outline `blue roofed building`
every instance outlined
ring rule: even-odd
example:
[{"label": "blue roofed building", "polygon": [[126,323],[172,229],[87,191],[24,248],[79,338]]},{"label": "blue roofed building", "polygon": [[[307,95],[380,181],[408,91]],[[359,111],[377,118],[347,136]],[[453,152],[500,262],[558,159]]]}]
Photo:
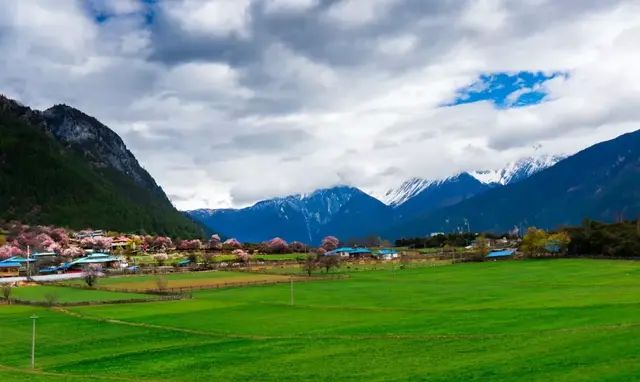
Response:
[{"label": "blue roofed building", "polygon": [[392,249],[380,249],[373,255],[378,258],[386,260],[391,260],[399,257],[399,253],[396,250]]},{"label": "blue roofed building", "polygon": [[97,265],[95,266],[114,268],[112,267],[117,267],[124,263],[123,259],[119,257],[103,253],[93,253],[89,255],[81,258],[80,258],[68,263],[64,264],[61,269],[68,272],[78,271],[82,271],[84,267],[91,265]]},{"label": "blue roofed building", "polygon": [[499,250],[494,250],[489,253],[486,257],[488,259],[492,260],[507,259],[511,258],[515,255],[516,251],[516,249],[501,249]]},{"label": "blue roofed building", "polygon": [[372,251],[366,248],[342,247],[333,250],[325,253],[326,256],[339,256],[345,258],[349,258],[361,257],[372,256]]}]

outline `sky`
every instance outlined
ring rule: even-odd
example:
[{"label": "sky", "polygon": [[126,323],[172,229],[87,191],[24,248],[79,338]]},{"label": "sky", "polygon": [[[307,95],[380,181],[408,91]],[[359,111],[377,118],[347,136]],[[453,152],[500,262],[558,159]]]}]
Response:
[{"label": "sky", "polygon": [[597,142],[640,128],[640,0],[474,0],[210,0],[135,1],[0,0],[0,93],[40,110],[63,102],[96,117],[118,133],[179,209],[242,207],[267,198],[305,192],[340,184],[356,186],[376,196],[410,177],[441,178],[462,171],[500,168],[508,162],[532,155],[573,153]]}]

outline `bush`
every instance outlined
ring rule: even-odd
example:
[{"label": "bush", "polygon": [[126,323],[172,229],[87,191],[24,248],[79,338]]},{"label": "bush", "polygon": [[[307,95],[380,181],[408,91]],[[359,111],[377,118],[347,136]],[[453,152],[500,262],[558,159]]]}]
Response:
[{"label": "bush", "polygon": [[56,304],[58,301],[58,295],[55,293],[48,293],[44,295],[44,297],[45,301],[48,306],[52,306]]},{"label": "bush", "polygon": [[5,283],[2,287],[2,294],[5,300],[7,300],[9,303],[10,301],[11,294],[12,292],[12,288],[10,285],[6,284]]},{"label": "bush", "polygon": [[156,278],[156,285],[158,290],[161,291],[165,291],[168,287],[168,282],[167,278],[163,275],[161,275]]}]

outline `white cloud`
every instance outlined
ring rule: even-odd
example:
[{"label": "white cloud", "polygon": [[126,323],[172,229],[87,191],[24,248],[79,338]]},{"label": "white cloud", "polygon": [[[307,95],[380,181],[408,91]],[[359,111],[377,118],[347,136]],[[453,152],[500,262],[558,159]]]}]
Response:
[{"label": "white cloud", "polygon": [[340,0],[332,5],[326,12],[327,18],[345,27],[360,27],[372,23],[385,16],[385,12],[389,10],[399,0]]},{"label": "white cloud", "polygon": [[418,41],[417,37],[410,34],[403,35],[383,38],[379,40],[378,44],[378,48],[382,53],[394,56],[404,55],[412,51],[415,47]]},{"label": "white cloud", "polygon": [[267,12],[280,13],[301,12],[317,6],[320,0],[264,0],[265,8]]},{"label": "white cloud", "polygon": [[[635,1],[576,3],[535,0],[519,2],[473,1],[460,8],[459,3],[344,0],[327,5],[310,1],[264,1],[264,13],[250,1],[167,1],[148,6],[158,13],[158,24],[148,25],[139,15],[144,9],[121,7],[103,23],[96,23],[87,8],[76,2],[0,0],[0,92],[41,109],[63,101],[96,116],[115,130],[180,208],[242,206],[264,198],[346,183],[377,193],[411,176],[442,177],[463,170],[494,167],[533,153],[539,144],[546,153],[567,153],[640,127],[640,91],[640,53],[636,47],[640,37],[640,5]],[[455,97],[459,89],[473,84],[481,73],[537,71],[569,73],[545,82],[546,102],[533,106],[499,110],[490,102],[480,102],[442,108]],[[487,84],[476,83],[477,91]]]},{"label": "white cloud", "polygon": [[251,5],[251,0],[174,0],[162,2],[162,9],[185,30],[192,33],[210,35],[220,37],[225,37],[231,35],[243,37],[247,37],[249,33],[249,25],[251,21],[251,16],[249,8]]}]

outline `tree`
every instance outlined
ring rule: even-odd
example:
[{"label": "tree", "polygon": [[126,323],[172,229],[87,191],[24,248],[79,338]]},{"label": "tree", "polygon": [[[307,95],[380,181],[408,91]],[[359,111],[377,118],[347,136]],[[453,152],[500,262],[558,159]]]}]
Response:
[{"label": "tree", "polygon": [[75,258],[82,257],[84,254],[84,250],[81,248],[76,246],[72,246],[72,247],[65,248],[61,253],[63,257],[73,259],[71,258]]},{"label": "tree", "polygon": [[9,303],[10,303],[10,299],[12,292],[12,286],[8,284],[3,284],[2,289],[2,293],[5,300]]},{"label": "tree", "polygon": [[529,227],[524,237],[521,244],[520,248],[526,257],[536,257],[541,255],[545,252],[545,248],[547,244],[548,240],[548,235],[544,230],[535,228],[536,227]]},{"label": "tree", "polygon": [[242,248],[242,244],[236,239],[235,238],[231,238],[227,240],[222,244],[224,249],[229,250],[239,249]]},{"label": "tree", "polygon": [[484,261],[489,253],[490,252],[488,241],[484,235],[480,235],[476,238],[475,245],[475,250],[471,260],[478,261]]},{"label": "tree", "polygon": [[334,236],[327,236],[323,238],[321,243],[321,247],[327,251],[331,251],[337,249],[339,244],[339,240]]},{"label": "tree", "polygon": [[250,257],[250,255],[245,251],[241,249],[237,249],[231,252],[235,257],[236,255],[236,260],[241,263],[245,263],[249,261]]},{"label": "tree", "polygon": [[214,253],[210,252],[204,252],[203,255],[203,260],[205,267],[209,267],[212,262],[214,255]]},{"label": "tree", "polygon": [[89,265],[84,268],[84,277],[83,277],[85,282],[88,287],[92,288],[97,284],[98,280],[99,273],[97,267],[95,266]]},{"label": "tree", "polygon": [[210,238],[208,245],[209,248],[215,250],[217,250],[221,248],[221,240],[219,235],[217,234],[213,234]]},{"label": "tree", "polygon": [[110,250],[113,242],[113,239],[109,237],[98,237],[94,238],[94,249],[99,250],[105,251],[106,250]]},{"label": "tree", "polygon": [[325,255],[321,257],[320,256],[319,262],[321,267],[325,268],[326,273],[328,273],[330,269],[335,267],[336,268],[340,266],[340,260],[338,256],[334,255]]},{"label": "tree", "polygon": [[281,238],[277,237],[275,237],[267,242],[266,244],[266,248],[269,253],[288,253],[289,251],[289,246],[287,242]]},{"label": "tree", "polygon": [[544,247],[551,252],[561,255],[562,254],[566,254],[569,245],[571,241],[569,234],[565,231],[561,231],[552,234],[548,236],[547,243]]},{"label": "tree", "polygon": [[306,256],[306,257],[303,264],[303,268],[305,272],[309,276],[311,276],[313,271],[318,267],[318,260],[317,256],[313,254],[310,254]]},{"label": "tree", "polygon": [[7,244],[0,246],[0,260],[2,260],[15,256],[20,256],[24,255],[24,251],[17,246],[13,243],[9,244]]},{"label": "tree", "polygon": [[44,299],[46,303],[48,306],[52,306],[56,304],[57,303],[59,298],[57,293],[53,292],[49,292],[51,293],[47,293],[44,295]]},{"label": "tree", "polygon": [[160,253],[153,256],[156,261],[158,266],[163,266],[164,264],[168,259],[168,255],[165,253]]},{"label": "tree", "polygon": [[163,275],[159,275],[155,280],[157,288],[160,291],[164,291],[166,290],[168,286],[168,282],[167,278]]},{"label": "tree", "polygon": [[307,246],[303,243],[299,241],[294,241],[290,243],[289,246],[290,251],[297,253],[300,253],[305,252],[308,250]]}]

